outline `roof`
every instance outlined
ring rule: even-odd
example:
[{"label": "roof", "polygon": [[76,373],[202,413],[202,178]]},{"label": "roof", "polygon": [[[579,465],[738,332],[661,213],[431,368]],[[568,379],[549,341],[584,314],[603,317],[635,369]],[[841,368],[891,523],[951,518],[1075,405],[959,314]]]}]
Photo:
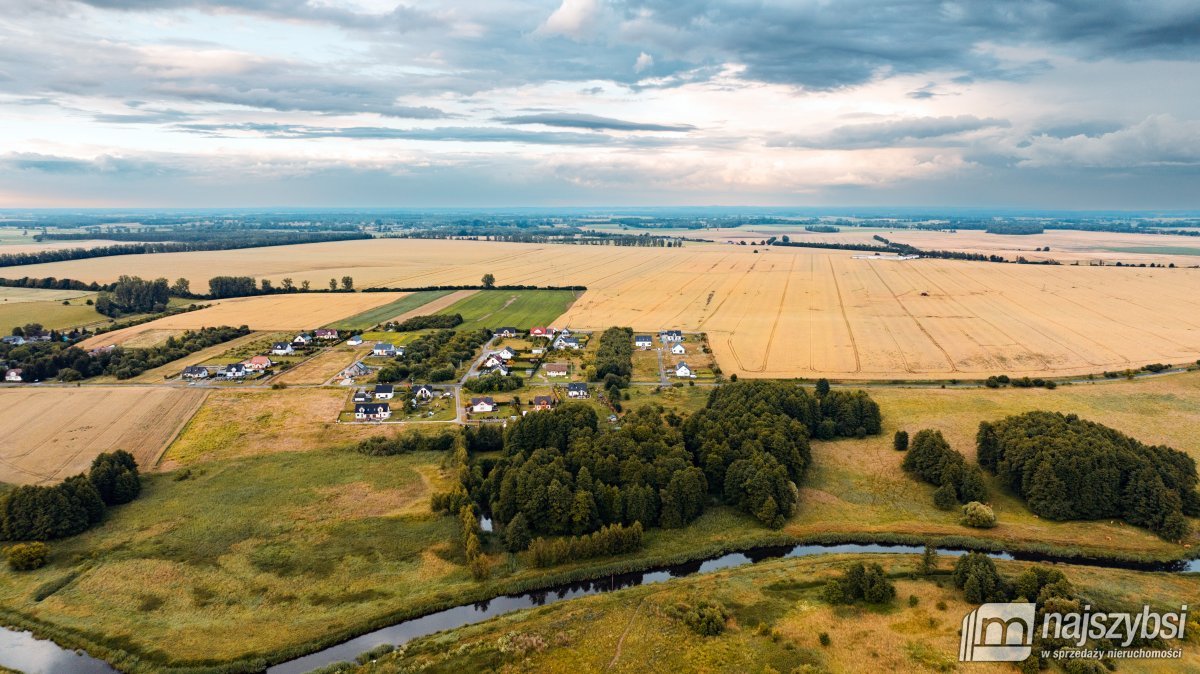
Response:
[{"label": "roof", "polygon": [[510,332],[515,333],[520,331],[517,328],[509,326],[504,327],[496,328],[496,332]]},{"label": "roof", "polygon": [[205,367],[197,365],[190,366],[183,367],[183,374],[196,374],[203,373],[207,374],[208,370]]},{"label": "roof", "polygon": [[672,336],[681,336],[683,331],[676,329],[666,330],[661,332],[660,334],[664,334]]},{"label": "roof", "polygon": [[544,395],[534,396],[533,404],[538,406],[545,405],[553,405],[553,398],[550,396]]},{"label": "roof", "polygon": [[355,414],[376,414],[387,411],[390,411],[390,405],[387,403],[361,403],[355,405]]},{"label": "roof", "polygon": [[568,384],[568,390],[571,391],[587,390],[587,384],[584,382],[573,382]]},{"label": "roof", "polygon": [[578,339],[574,337],[560,337],[558,341],[565,344],[579,344]]},{"label": "roof", "polygon": [[242,363],[235,363],[226,366],[226,371],[233,371],[235,372],[245,370],[245,365]]},{"label": "roof", "polygon": [[22,374],[23,370],[20,368],[15,368],[7,370],[6,375],[10,375],[14,374],[18,375]]},{"label": "roof", "polygon": [[413,384],[411,388],[415,392],[424,390],[433,391],[433,387],[428,384]]},{"label": "roof", "polygon": [[391,384],[377,384],[374,389],[376,393],[385,392],[389,393],[394,391],[394,386]]},{"label": "roof", "polygon": [[676,365],[676,370],[683,369],[681,368],[686,368],[690,370],[690,368],[685,362],[681,362]]},{"label": "roof", "polygon": [[484,396],[486,397],[471,398],[471,405],[476,405],[480,403],[485,403],[491,405],[495,405],[495,402],[493,398],[489,396]]},{"label": "roof", "polygon": [[635,335],[635,341],[652,341],[651,335]]},{"label": "roof", "polygon": [[272,350],[280,350],[290,348],[290,343],[282,342],[275,342],[272,346]]},{"label": "roof", "polygon": [[271,360],[266,356],[261,355],[257,355],[250,358],[243,363],[250,364],[260,364],[271,365]]},{"label": "roof", "polygon": [[395,348],[393,344],[389,343],[384,343],[376,343],[373,348],[377,350],[394,350]]},{"label": "roof", "polygon": [[336,335],[338,330],[334,329],[328,329],[322,328],[315,330],[315,334],[319,336]]},{"label": "roof", "polygon": [[569,364],[565,363],[550,363],[543,366],[545,370],[549,371],[558,372],[567,372],[569,368]]}]

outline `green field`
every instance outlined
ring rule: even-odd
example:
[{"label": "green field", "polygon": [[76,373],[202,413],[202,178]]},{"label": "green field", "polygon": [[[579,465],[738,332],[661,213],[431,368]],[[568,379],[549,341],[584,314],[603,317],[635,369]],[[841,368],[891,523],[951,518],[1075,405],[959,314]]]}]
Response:
[{"label": "green field", "polygon": [[64,305],[62,300],[0,302],[0,330],[6,335],[10,333],[12,327],[33,323],[40,323],[45,329],[62,329],[74,327],[93,326],[111,323],[112,319],[96,312],[94,307],[86,304],[86,300],[94,296],[93,292],[83,296],[77,296]]},{"label": "green field", "polygon": [[[934,575],[919,575],[919,556],[848,554],[772,561],[601,594],[501,616],[473,626],[458,628],[410,641],[403,649],[351,670],[356,674],[399,674],[403,672],[648,672],[933,672],[958,671],[959,630],[962,617],[975,608],[951,582],[952,558],[942,558]],[[1113,610],[1139,611],[1146,601],[1164,611],[1179,610],[1165,599],[1200,594],[1200,577],[1057,565],[1078,594]],[[879,563],[894,582],[897,597],[885,606],[831,606],[819,597],[823,584],[855,562]],[[701,602],[719,603],[729,614],[721,634],[701,637],[679,618],[679,607],[696,607]],[[1183,644],[1183,658],[1150,664],[1122,662],[1118,671],[1194,671],[1200,667],[1200,649],[1194,636]],[[987,674],[1018,671],[1009,663],[971,663],[960,670]],[[1011,580],[1033,564],[998,562],[999,574]]]},{"label": "green field", "polygon": [[1195,256],[1200,256],[1200,247],[1170,246],[1128,246],[1126,247],[1106,247],[1102,250],[1113,252],[1150,254]]},{"label": "green field", "polygon": [[508,326],[524,330],[537,326],[547,326],[566,311],[576,299],[576,291],[564,290],[487,290],[481,291],[436,313],[446,315],[458,313],[463,316],[464,322],[457,330],[493,329]]},{"label": "green field", "polygon": [[364,330],[424,305],[434,300],[449,294],[455,291],[449,290],[436,290],[434,291],[420,291],[412,293],[389,303],[333,323],[326,327],[342,330]]}]

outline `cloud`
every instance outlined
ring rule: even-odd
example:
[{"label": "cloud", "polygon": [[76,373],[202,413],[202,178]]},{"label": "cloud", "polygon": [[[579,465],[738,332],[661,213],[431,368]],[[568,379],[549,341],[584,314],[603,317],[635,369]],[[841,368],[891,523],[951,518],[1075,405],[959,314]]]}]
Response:
[{"label": "cloud", "polygon": [[825,149],[860,149],[930,145],[965,133],[987,129],[1006,128],[1011,125],[1007,120],[960,115],[956,116],[911,118],[891,121],[840,126],[820,134],[808,136],[781,136],[768,141],[768,146]]},{"label": "cloud", "polygon": [[1097,135],[1080,134],[1067,137],[1040,135],[1034,137],[1016,151],[1019,167],[1082,167],[1115,169],[1157,167],[1200,167],[1200,120],[1180,120],[1168,115],[1154,115],[1136,124],[1114,131]]},{"label": "cloud", "polygon": [[586,30],[592,23],[599,11],[599,0],[563,0],[561,5],[553,12],[539,28],[539,32],[546,34],[557,34],[577,39],[585,36]]},{"label": "cloud", "polygon": [[530,125],[535,124],[549,126],[598,130],[674,132],[685,132],[695,130],[696,127],[685,124],[664,124],[635,122],[612,118],[580,113],[542,113],[498,118],[496,121],[512,125]]},{"label": "cloud", "polygon": [[424,129],[403,129],[388,127],[319,127],[302,125],[262,123],[220,124],[193,123],[175,125],[180,130],[212,137],[235,137],[247,134],[276,139],[298,139],[337,138],[359,140],[389,140],[521,143],[559,145],[602,145],[614,141],[612,137],[602,134],[594,134],[559,132],[533,132],[500,128],[478,127],[444,127]]},{"label": "cloud", "polygon": [[654,60],[651,55],[643,51],[639,54],[634,66],[634,73],[640,73],[653,66]]}]

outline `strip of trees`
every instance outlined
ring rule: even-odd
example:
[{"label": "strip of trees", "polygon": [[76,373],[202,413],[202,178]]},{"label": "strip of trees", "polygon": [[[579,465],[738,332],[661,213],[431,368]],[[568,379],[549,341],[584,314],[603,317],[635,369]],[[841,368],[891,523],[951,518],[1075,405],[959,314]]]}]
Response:
[{"label": "strip of trees", "polygon": [[1039,516],[1054,520],[1121,519],[1131,524],[1148,528],[1168,540],[1180,541],[1190,532],[1185,516],[1200,516],[1200,495],[1196,490],[1198,480],[1195,462],[1189,455],[1169,447],[1147,445],[1112,428],[1068,414],[1039,411],[1008,417],[995,423],[981,423],[976,440],[980,466],[996,475],[1009,489],[1025,499],[1030,509]]},{"label": "strip of trees", "polygon": [[962,454],[952,449],[940,431],[925,429],[916,433],[902,463],[902,469],[937,487],[933,495],[935,505],[940,509],[949,510],[961,504],[976,502],[984,503],[989,499],[980,466],[968,466]]},{"label": "strip of trees", "polygon": [[451,329],[463,323],[464,319],[461,314],[436,314],[415,316],[399,322],[389,322],[384,325],[384,330],[399,332],[406,332],[427,329]]},{"label": "strip of trees", "polygon": [[81,533],[104,519],[108,507],[124,504],[134,500],[140,492],[141,484],[136,461],[128,452],[118,450],[112,453],[101,453],[93,462],[88,472],[68,478],[60,484],[49,486],[28,485],[17,487],[0,497],[0,535],[4,540],[25,541],[44,541],[67,537]]},{"label": "strip of trees", "polygon": [[109,290],[101,291],[96,297],[95,308],[98,313],[112,317],[118,317],[129,314],[154,312],[160,313],[166,310],[170,297],[170,286],[165,278],[148,281],[136,276],[121,275]]}]

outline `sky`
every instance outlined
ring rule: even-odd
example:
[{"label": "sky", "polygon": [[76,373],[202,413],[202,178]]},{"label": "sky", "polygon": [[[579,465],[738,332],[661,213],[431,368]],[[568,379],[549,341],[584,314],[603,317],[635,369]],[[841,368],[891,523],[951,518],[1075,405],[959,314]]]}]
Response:
[{"label": "sky", "polygon": [[0,5],[0,207],[416,207],[709,205],[1005,207],[1059,209],[1194,209],[1200,207],[1200,4],[1192,0],[949,1],[905,0],[443,0],[1,0]]}]

